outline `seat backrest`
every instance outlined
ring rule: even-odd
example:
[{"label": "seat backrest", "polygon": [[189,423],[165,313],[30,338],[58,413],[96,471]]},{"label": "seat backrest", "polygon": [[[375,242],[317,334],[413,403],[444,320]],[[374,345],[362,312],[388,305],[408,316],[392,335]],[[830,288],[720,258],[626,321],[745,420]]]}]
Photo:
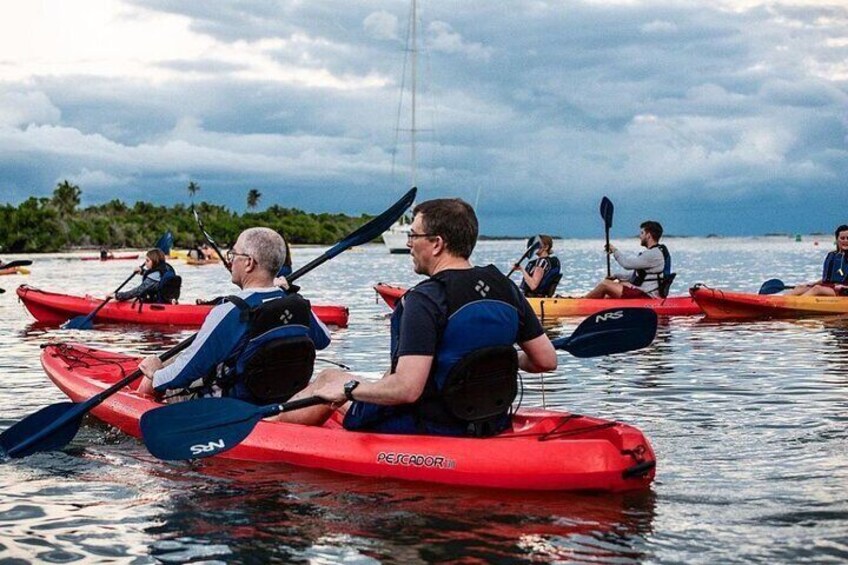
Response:
[{"label": "seat backrest", "polygon": [[667,276],[663,277],[659,280],[658,293],[661,298],[667,298],[669,294],[671,286],[676,276],[676,273],[671,273]]},{"label": "seat backrest", "polygon": [[163,303],[174,303],[179,299],[181,292],[181,286],[182,280],[180,276],[176,275],[172,275],[164,278],[159,287],[159,297]]},{"label": "seat backrest", "polygon": [[273,339],[263,344],[261,348],[256,349],[244,365],[244,385],[257,402],[264,403],[284,402],[308,385],[313,373],[316,354],[314,343],[306,335]]},{"label": "seat backrest", "polygon": [[442,391],[442,397],[449,412],[458,419],[472,423],[485,421],[502,415],[508,412],[517,394],[518,356],[513,345],[505,345],[483,348],[472,352],[463,357],[450,371]]},{"label": "seat backrest", "polygon": [[554,276],[551,280],[548,288],[545,294],[546,297],[553,297],[555,294],[558,285],[562,277],[561,273]]}]

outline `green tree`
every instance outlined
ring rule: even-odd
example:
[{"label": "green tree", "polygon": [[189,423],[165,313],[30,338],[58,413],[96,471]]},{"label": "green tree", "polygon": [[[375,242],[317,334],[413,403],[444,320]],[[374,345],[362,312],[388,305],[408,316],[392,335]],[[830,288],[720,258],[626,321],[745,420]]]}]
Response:
[{"label": "green tree", "polygon": [[81,189],[76,185],[71,184],[67,179],[58,184],[53,194],[52,203],[62,216],[67,216],[72,215],[81,201]]},{"label": "green tree", "polygon": [[249,190],[247,197],[247,205],[248,209],[253,209],[257,206],[260,199],[262,195],[258,190],[254,188]]},{"label": "green tree", "polygon": [[193,199],[196,193],[200,191],[200,185],[194,182],[195,181],[190,181],[187,187],[190,197],[193,201]]}]

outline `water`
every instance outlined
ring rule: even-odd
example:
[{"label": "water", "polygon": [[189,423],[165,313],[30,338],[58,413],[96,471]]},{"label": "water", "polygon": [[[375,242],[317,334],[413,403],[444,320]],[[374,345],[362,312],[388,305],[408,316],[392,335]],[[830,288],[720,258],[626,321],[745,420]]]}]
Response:
[{"label": "water", "polygon": [[[556,373],[525,377],[524,405],[540,405],[624,421],[640,427],[651,440],[658,456],[658,476],[650,491],[621,495],[508,493],[364,479],[304,469],[209,460],[192,464],[167,464],[153,459],[139,442],[90,419],[67,450],[0,463],[0,562],[119,562],[123,563],[246,562],[378,563],[461,562],[747,563],[844,562],[848,559],[848,371],[848,322],[842,319],[713,324],[694,318],[675,318],[663,323],[653,346],[636,353],[581,361],[562,353]],[[58,255],[37,256],[30,276],[0,277],[0,351],[0,430],[43,406],[65,399],[44,376],[38,361],[39,345],[51,340],[74,340],[130,353],[160,352],[191,334],[170,328],[108,327],[86,332],[37,327],[12,292],[22,281],[45,290],[105,294],[125,278],[135,262],[84,263]],[[376,301],[371,286],[378,281],[414,284],[408,257],[388,255],[381,246],[368,246],[343,254],[302,279],[305,294],[315,302],[345,303],[351,308],[351,327],[334,332],[335,343],[320,356],[366,371],[385,369],[388,334],[387,308]],[[829,241],[753,238],[749,239],[669,239],[678,276],[673,293],[678,294],[696,282],[754,292],[764,280],[778,276],[788,283],[816,279]],[[599,241],[567,241],[555,245],[566,269],[560,289],[577,293],[588,290],[605,269]],[[177,261],[186,299],[227,293],[232,289],[221,266],[189,267]],[[508,266],[521,255],[521,242],[482,242],[475,253],[475,262]],[[545,325],[551,336],[569,335],[580,319],[569,319]],[[323,248],[295,248],[296,266],[318,256]],[[634,250],[635,239],[615,243]]]}]

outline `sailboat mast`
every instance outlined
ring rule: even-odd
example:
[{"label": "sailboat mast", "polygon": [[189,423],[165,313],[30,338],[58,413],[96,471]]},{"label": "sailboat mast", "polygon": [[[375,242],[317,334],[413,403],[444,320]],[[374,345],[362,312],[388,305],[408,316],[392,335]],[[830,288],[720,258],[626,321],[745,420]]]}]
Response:
[{"label": "sailboat mast", "polygon": [[417,186],[417,182],[416,129],[416,114],[417,74],[417,52],[418,48],[417,35],[417,0],[412,0],[412,27],[411,34],[412,38],[411,55],[411,154],[411,173],[412,186]]}]

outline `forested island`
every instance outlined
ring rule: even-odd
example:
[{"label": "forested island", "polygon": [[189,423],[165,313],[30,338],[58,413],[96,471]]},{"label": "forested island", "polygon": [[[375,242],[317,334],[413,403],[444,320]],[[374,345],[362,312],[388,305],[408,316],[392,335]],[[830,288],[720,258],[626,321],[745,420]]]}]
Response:
[{"label": "forested island", "polygon": [[[174,247],[185,248],[203,241],[203,236],[195,221],[190,205],[179,204],[169,207],[139,201],[130,206],[117,198],[101,205],[80,208],[82,190],[66,180],[58,184],[51,197],[31,197],[16,206],[10,204],[0,205],[0,249],[8,253],[39,252],[54,252],[83,247],[132,248],[146,248],[152,246],[165,231],[170,230],[174,237]],[[243,229],[254,226],[269,227],[284,235],[291,243],[333,244],[373,217],[366,215],[355,217],[339,214],[315,214],[296,209],[273,205],[262,211],[254,211],[261,197],[259,190],[251,189],[247,195],[247,213],[239,214],[223,206],[201,202],[195,204],[207,232],[221,245],[232,243]],[[192,181],[187,187],[192,203],[200,187]]]}]

